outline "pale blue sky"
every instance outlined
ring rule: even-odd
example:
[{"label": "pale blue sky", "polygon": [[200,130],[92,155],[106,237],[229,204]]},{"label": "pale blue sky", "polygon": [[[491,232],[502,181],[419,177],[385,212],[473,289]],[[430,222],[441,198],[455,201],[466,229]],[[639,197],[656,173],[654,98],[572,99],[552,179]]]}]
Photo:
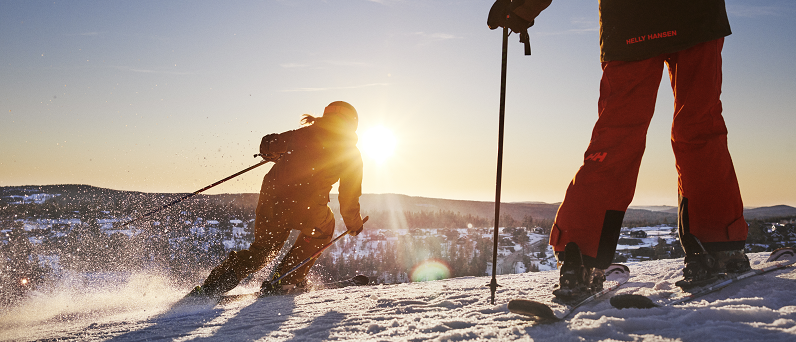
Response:
[{"label": "pale blue sky", "polygon": [[[360,133],[379,124],[392,130],[398,140],[395,154],[382,165],[366,158],[364,191],[459,199],[494,200],[500,72],[500,33],[486,28],[486,16],[493,1],[431,1],[302,0],[283,1],[0,1],[0,186],[75,183],[146,192],[191,192],[255,163],[254,154],[263,135],[297,128],[301,113],[320,114],[327,103],[338,100],[350,101],[360,112]],[[597,0],[557,0],[540,17],[530,32],[534,55],[524,56],[516,34],[510,37],[508,72],[503,201],[559,202],[581,162],[595,121],[600,72]],[[796,72],[793,63],[796,52],[796,3],[791,0],[726,1],[733,33],[725,42],[723,102],[733,156],[746,205],[796,204],[796,117]],[[668,137],[673,104],[667,81],[662,86],[633,205],[675,204],[677,197],[675,167]],[[265,167],[214,189],[210,193],[257,192]]]}]

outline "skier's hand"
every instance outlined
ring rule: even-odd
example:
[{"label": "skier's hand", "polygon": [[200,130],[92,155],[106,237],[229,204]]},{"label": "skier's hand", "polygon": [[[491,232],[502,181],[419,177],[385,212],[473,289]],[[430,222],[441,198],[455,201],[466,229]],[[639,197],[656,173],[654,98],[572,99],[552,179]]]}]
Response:
[{"label": "skier's hand", "polygon": [[524,3],[524,0],[496,0],[490,10],[487,21],[488,27],[493,30],[499,27],[506,27],[517,33],[521,33],[526,32],[529,27],[533,26],[533,20],[529,22],[513,12],[514,9],[520,6]]},{"label": "skier's hand", "polygon": [[268,162],[275,162],[286,152],[285,141],[284,139],[280,139],[280,134],[268,134],[262,138],[259,148],[259,154],[254,156],[260,156]]},{"label": "skier's hand", "polygon": [[349,231],[349,235],[353,236],[357,236],[363,231],[364,227],[364,225],[359,228],[358,229]]},{"label": "skier's hand", "polygon": [[261,157],[267,162],[275,162],[280,158],[282,154],[278,153],[269,153],[265,154],[257,154],[253,156],[256,157]]},{"label": "skier's hand", "polygon": [[362,224],[359,228],[355,229],[351,229],[348,234],[352,236],[357,236],[363,231],[365,222],[367,222],[369,218],[369,216],[367,216],[362,220]]}]

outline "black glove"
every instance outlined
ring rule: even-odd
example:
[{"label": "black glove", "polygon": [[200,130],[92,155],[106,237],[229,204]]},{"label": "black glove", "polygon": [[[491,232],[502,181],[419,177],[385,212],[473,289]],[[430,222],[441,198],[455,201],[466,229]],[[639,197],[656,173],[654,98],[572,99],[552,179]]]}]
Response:
[{"label": "black glove", "polygon": [[275,162],[283,155],[280,153],[269,153],[265,154],[259,154],[254,156],[261,156],[265,161],[270,162]]},{"label": "black glove", "polygon": [[506,27],[516,33],[525,33],[529,27],[533,26],[533,21],[530,22],[513,13],[512,10],[520,6],[524,3],[524,0],[496,0],[490,10],[487,21],[488,27],[493,30],[499,27]]}]

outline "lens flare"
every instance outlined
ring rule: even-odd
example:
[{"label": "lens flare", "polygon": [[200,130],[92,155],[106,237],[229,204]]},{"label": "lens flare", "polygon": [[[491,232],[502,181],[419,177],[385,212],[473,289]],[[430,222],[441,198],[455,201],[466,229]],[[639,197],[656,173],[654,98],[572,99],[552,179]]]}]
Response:
[{"label": "lens flare", "polygon": [[449,278],[451,274],[449,266],[443,261],[436,259],[430,259],[422,262],[414,267],[411,272],[411,279],[413,282],[417,282],[439,280]]}]

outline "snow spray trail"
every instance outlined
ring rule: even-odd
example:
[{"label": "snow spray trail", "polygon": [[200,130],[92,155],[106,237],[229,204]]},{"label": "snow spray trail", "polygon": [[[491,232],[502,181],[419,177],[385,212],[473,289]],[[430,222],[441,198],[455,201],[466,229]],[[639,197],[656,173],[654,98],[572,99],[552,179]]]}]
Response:
[{"label": "snow spray trail", "polygon": [[126,317],[137,317],[155,315],[184,295],[184,290],[177,289],[168,278],[160,274],[115,272],[97,273],[69,273],[62,276],[52,287],[31,293],[29,297],[14,307],[0,309],[0,340],[14,340],[31,336],[34,329],[44,333],[60,326],[77,324],[95,320],[110,321],[122,320]]}]

